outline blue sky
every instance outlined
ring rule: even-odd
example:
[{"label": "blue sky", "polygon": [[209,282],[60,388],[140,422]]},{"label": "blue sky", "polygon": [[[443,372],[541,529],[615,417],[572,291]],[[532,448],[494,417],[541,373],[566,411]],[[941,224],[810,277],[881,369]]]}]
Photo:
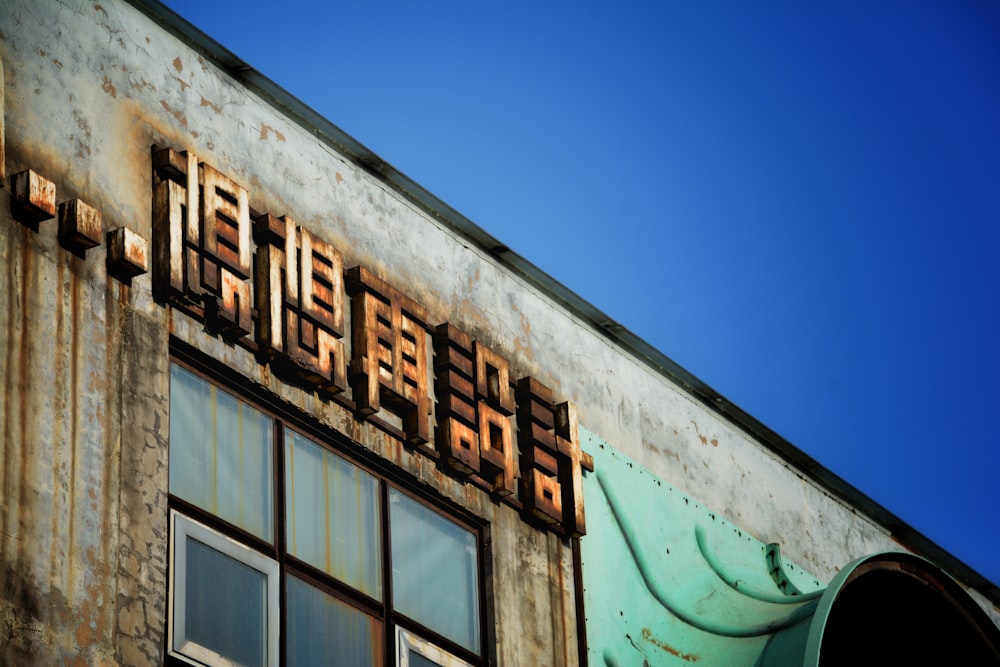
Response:
[{"label": "blue sky", "polygon": [[387,1],[337,4],[168,0],[167,5],[436,195],[891,511],[992,580],[1000,583],[1000,494],[997,422],[1000,316],[1000,4],[985,2],[678,2],[666,3]]}]

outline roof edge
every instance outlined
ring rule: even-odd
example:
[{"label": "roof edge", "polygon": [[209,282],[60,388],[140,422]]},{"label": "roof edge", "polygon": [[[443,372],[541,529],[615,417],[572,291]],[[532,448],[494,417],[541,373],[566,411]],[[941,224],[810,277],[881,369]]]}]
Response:
[{"label": "roof edge", "polygon": [[368,148],[176,13],[156,0],[126,0],[132,5],[293,121],[397,192],[429,215],[482,249],[499,264],[509,269],[574,315],[589,323],[593,329],[689,393],[712,410],[749,434],[832,495],[857,509],[887,530],[900,543],[954,575],[962,583],[975,589],[1000,609],[1000,588],[969,566],[733,403],[661,352],[523,257],[512,251],[496,238],[383,160]]}]

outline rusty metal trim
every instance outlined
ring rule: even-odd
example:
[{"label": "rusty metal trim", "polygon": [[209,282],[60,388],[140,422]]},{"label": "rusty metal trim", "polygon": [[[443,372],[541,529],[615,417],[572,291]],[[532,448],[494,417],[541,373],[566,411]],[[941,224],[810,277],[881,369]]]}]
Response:
[{"label": "rusty metal trim", "polygon": [[56,188],[55,183],[32,169],[27,169],[11,176],[11,194],[10,203],[12,216],[33,230],[37,232],[40,223],[55,217],[57,211],[56,200]]},{"label": "rusty metal trim", "polygon": [[126,284],[130,284],[133,277],[146,273],[148,269],[147,252],[147,245],[145,239],[127,227],[121,227],[108,232],[106,236],[108,249],[106,263],[108,272],[117,279]]},{"label": "rusty metal trim", "polygon": [[76,198],[58,204],[58,237],[61,245],[71,252],[82,258],[87,250],[101,244],[102,237],[103,221],[101,213],[82,200]]}]

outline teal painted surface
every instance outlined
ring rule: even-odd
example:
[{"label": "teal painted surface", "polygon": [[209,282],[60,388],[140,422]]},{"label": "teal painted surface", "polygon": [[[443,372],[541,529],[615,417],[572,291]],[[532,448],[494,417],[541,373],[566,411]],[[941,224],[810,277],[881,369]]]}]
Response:
[{"label": "teal painted surface", "polygon": [[589,665],[696,665],[709,666],[792,664],[802,660],[802,649],[824,584],[794,564],[782,559],[777,546],[764,544],[691,499],[613,449],[611,445],[581,428],[582,447],[595,457],[595,473],[585,473],[584,489],[589,533],[581,542]]}]

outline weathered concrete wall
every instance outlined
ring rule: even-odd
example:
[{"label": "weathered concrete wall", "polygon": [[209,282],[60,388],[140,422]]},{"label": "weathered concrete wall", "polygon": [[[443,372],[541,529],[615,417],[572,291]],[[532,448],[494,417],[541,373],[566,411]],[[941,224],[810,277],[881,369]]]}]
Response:
[{"label": "weathered concrete wall", "polygon": [[[30,167],[56,182],[58,201],[79,196],[104,214],[104,230],[126,225],[150,241],[150,145],[193,151],[249,190],[252,208],[291,217],[344,252],[344,267],[362,264],[428,308],[432,322],[452,322],[510,359],[514,376],[535,376],[578,405],[580,422],[653,472],[765,542],[779,542],[787,556],[825,580],[852,558],[898,546],[887,531],[839,501],[745,433],[580,321],[462,237],[252,94],[243,86],[128,4],[10,0],[0,3],[0,57],[4,65],[7,175]],[[0,659],[16,665],[34,651],[39,663],[154,664],[163,646],[166,542],[167,343],[170,332],[305,410],[492,523],[495,610],[501,665],[574,664],[576,653],[571,555],[567,544],[525,525],[513,510],[439,472],[431,460],[413,455],[385,433],[300,390],[281,384],[246,352],[205,335],[202,325],[153,302],[148,274],[126,286],[106,275],[103,244],[80,259],[58,246],[52,219],[35,232],[10,218],[9,186],[0,192],[0,340],[3,509],[0,528],[0,633],[9,632]]]},{"label": "weathered concrete wall", "polygon": [[[560,665],[578,662],[571,549],[558,538],[525,524],[512,508],[492,502],[487,494],[442,474],[430,459],[412,454],[385,433],[312,395],[278,381],[248,353],[206,335],[201,324],[153,303],[148,273],[127,286],[107,275],[104,244],[78,257],[59,246],[55,219],[41,222],[36,232],[11,217],[10,186],[0,190],[0,339],[4,383],[0,397],[3,508],[0,536],[0,664],[160,665],[166,614],[168,369],[171,332],[343,433],[491,523],[493,603],[500,665]],[[405,276],[387,269],[398,260],[381,249],[391,239],[398,255],[405,246],[453,251],[454,240],[405,203],[258,101],[128,5],[23,1],[0,5],[0,57],[5,67],[6,173],[31,168],[55,182],[57,202],[79,197],[102,212],[104,231],[125,225],[150,240],[150,147],[153,143],[192,150],[250,188],[254,207],[293,215],[345,251],[348,266],[362,261],[394,281]],[[422,282],[411,296],[437,304],[432,283]]]},{"label": "weathered concrete wall", "polygon": [[[135,298],[143,293],[107,276],[104,247],[89,250],[83,258],[61,248],[56,238],[54,219],[41,223],[37,232],[11,218],[10,184],[0,191],[0,376],[4,378],[0,398],[0,487],[3,497],[0,519],[0,665],[106,665],[159,663],[163,623],[166,552],[166,432],[167,346],[166,313],[138,313]],[[83,75],[72,55],[49,55],[45,49],[68,24],[35,26],[15,8],[5,4],[0,49],[6,68],[5,124],[10,143],[6,164],[8,174],[30,167],[55,180],[59,202],[78,196],[105,208],[105,230],[124,224],[107,203],[113,195],[97,185],[106,177],[85,158],[92,153],[90,119],[100,117],[100,108],[87,108],[72,90],[59,98],[64,116],[57,124],[38,115],[53,83],[46,68]],[[60,132],[75,148],[46,141]],[[108,174],[109,183],[128,170],[124,163]],[[52,8],[42,3],[39,18]]]},{"label": "weathered concrete wall", "polygon": [[116,377],[112,382],[121,336],[117,314],[119,294],[87,265],[55,247],[54,238],[42,237],[13,222],[7,212],[7,189],[0,193],[5,210],[0,217],[0,256],[4,273],[0,286],[0,341],[3,384],[0,416],[3,432],[2,481],[3,511],[0,520],[0,560],[3,568],[0,621],[5,641],[0,642],[0,663],[29,664],[28,656],[43,655],[68,659],[69,664],[114,664],[110,641],[114,626],[117,513],[108,510],[118,502],[119,389]]}]

